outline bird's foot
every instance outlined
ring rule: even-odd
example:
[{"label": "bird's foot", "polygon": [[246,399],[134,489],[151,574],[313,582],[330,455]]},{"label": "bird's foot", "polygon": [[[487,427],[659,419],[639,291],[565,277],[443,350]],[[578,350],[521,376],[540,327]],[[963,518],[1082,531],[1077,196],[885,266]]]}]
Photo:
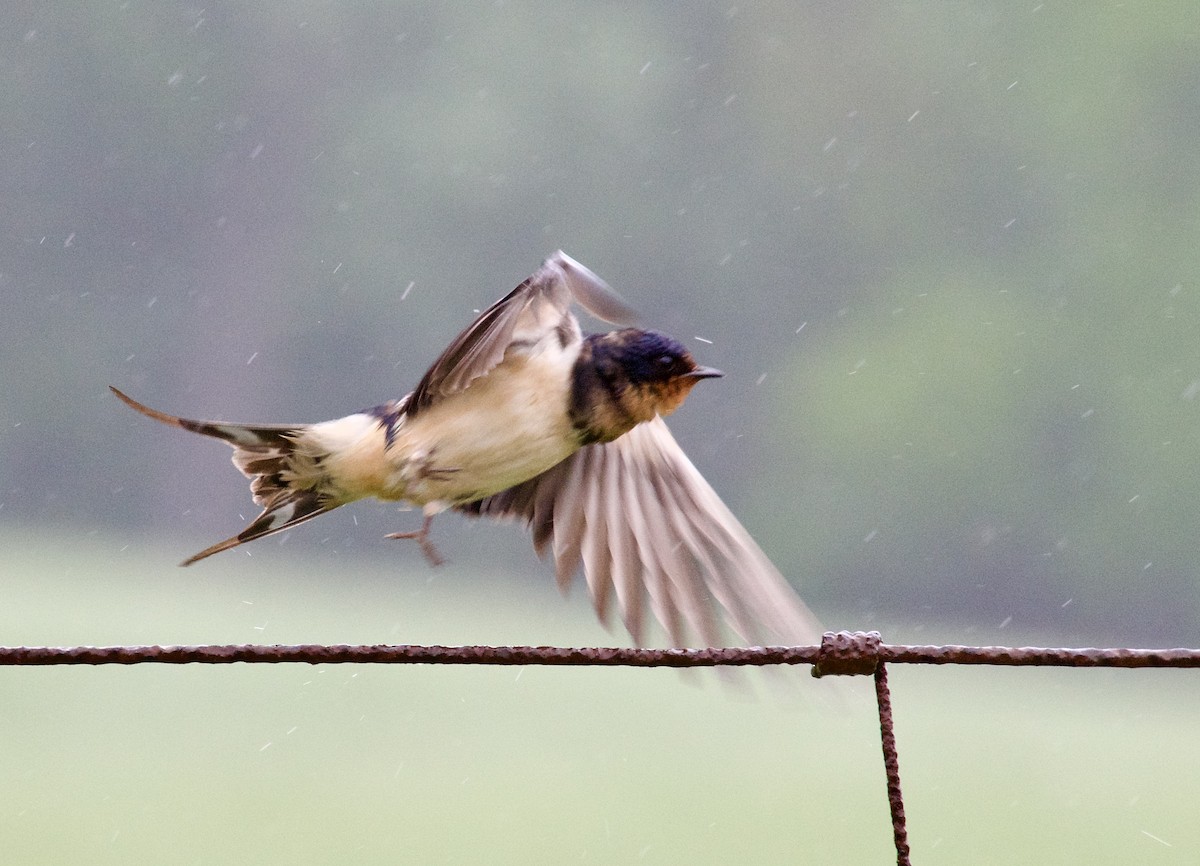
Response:
[{"label": "bird's foot", "polygon": [[433,515],[425,515],[421,529],[414,531],[390,533],[384,537],[391,539],[413,539],[417,541],[428,562],[433,566],[442,566],[446,560],[441,556],[436,547],[429,538]]}]

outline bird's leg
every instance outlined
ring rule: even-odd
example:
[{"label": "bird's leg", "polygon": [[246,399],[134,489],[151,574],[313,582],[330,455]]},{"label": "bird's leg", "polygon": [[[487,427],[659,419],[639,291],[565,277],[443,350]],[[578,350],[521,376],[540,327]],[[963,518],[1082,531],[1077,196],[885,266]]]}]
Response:
[{"label": "bird's leg", "polygon": [[429,538],[430,530],[433,518],[433,514],[425,514],[421,529],[414,531],[390,533],[384,537],[391,539],[415,539],[420,546],[422,552],[430,564],[435,567],[443,565],[445,561]]}]

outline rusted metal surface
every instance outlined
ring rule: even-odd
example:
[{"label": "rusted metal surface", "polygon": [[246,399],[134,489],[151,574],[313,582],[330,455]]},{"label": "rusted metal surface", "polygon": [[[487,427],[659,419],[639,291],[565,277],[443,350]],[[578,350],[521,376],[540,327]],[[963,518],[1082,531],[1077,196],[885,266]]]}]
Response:
[{"label": "rusted metal surface", "polygon": [[791,664],[810,664],[817,659],[818,647],[768,647],[705,649],[578,648],[514,646],[329,645],[214,645],[208,646],[14,647],[0,647],[0,665],[128,665],[146,663],[170,664],[291,663],[326,664],[382,663],[386,664],[515,665],[671,667],[752,666]]},{"label": "rusted metal surface", "polygon": [[892,821],[894,844],[896,849],[898,866],[910,866],[910,848],[908,842],[905,813],[900,781],[898,751],[895,738],[890,693],[887,681],[886,665],[880,662],[874,670],[874,678],[880,723],[882,747],[889,805]]},{"label": "rusted metal surface", "polygon": [[668,667],[754,666],[812,664],[820,675],[867,675],[880,663],[1151,668],[1155,667],[1200,668],[1200,650],[1184,648],[1169,649],[912,646],[882,644],[877,633],[839,633],[826,635],[821,647],[762,647],[707,649],[580,648],[516,646],[325,645],[255,645],[59,647],[0,647],[0,666],[31,665],[171,664],[288,663],[325,664],[379,663],[390,664],[521,665]]},{"label": "rusted metal surface", "polygon": [[874,674],[893,834],[898,866],[909,866],[910,860],[886,663],[908,664],[1157,668],[1200,668],[1200,649],[1061,648],[978,646],[911,646],[883,644],[878,632],[840,632],[824,634],[821,647],[765,647],[702,649],[581,648],[516,646],[326,645],[279,645],[0,647],[0,666],[83,665],[282,663],[325,664],[403,664],[685,667],[812,665],[814,676]]},{"label": "rusted metal surface", "polygon": [[1111,648],[1064,648],[973,646],[904,646],[882,645],[880,659],[890,663],[1025,666],[1111,667],[1130,668],[1200,668],[1200,649],[1186,648],[1155,649]]},{"label": "rusted metal surface", "polygon": [[812,676],[817,677],[836,675],[871,675],[880,663],[881,636],[878,632],[852,633],[843,631],[835,633],[828,632],[823,635],[817,660],[812,669]]},{"label": "rusted metal surface", "polygon": [[1063,648],[948,645],[940,646],[916,646],[883,644],[877,632],[840,632],[825,634],[814,674],[870,674],[877,663],[1026,666],[1112,667],[1133,668],[1159,667],[1188,668],[1200,667],[1200,649],[1188,648],[1153,649],[1117,648]]},{"label": "rusted metal surface", "polygon": [[910,866],[910,848],[908,843],[905,813],[900,783],[898,749],[896,743],[886,665],[882,660],[883,643],[878,632],[858,633],[840,632],[824,634],[817,660],[811,671],[814,677],[873,675],[877,701],[888,799],[898,866]]}]

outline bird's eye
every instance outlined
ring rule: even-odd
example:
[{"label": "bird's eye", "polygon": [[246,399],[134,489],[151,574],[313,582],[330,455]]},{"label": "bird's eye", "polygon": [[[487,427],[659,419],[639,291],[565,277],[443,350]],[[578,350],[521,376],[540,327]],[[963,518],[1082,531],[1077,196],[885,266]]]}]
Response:
[{"label": "bird's eye", "polygon": [[673,365],[675,360],[671,355],[664,354],[658,357],[657,360],[658,365],[665,368]]}]

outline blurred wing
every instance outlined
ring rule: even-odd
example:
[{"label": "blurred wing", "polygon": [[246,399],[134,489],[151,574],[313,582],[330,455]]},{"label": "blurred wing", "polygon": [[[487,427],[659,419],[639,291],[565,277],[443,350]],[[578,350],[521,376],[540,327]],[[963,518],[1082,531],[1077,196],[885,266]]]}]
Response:
[{"label": "blurred wing", "polygon": [[821,625],[683,452],[661,418],[640,425],[613,442],[588,446],[537,478],[460,509],[472,514],[523,519],[530,524],[538,554],[553,550],[559,586],[566,588],[581,561],[597,613],[606,624],[611,600],[616,597],[625,626],[639,645],[643,640],[643,613],[647,603],[675,646],[687,646],[692,635],[704,646],[725,646],[720,619],[749,645],[812,645],[820,642]]},{"label": "blurred wing", "polygon": [[442,399],[465,389],[476,379],[487,374],[503,360],[506,352],[514,345],[533,345],[557,330],[564,345],[581,338],[578,323],[570,309],[572,301],[577,302],[595,316],[609,322],[620,323],[632,321],[634,313],[616,293],[594,273],[559,250],[544,262],[540,268],[509,294],[484,311],[469,327],[453,340],[420,381],[405,407],[405,414],[411,417]]}]

